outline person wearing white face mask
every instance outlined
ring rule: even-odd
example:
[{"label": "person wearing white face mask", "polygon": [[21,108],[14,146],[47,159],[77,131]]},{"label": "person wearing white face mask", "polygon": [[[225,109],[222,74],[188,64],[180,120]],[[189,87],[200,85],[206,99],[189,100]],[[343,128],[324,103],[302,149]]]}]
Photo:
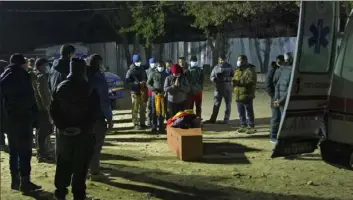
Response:
[{"label": "person wearing white face mask", "polygon": [[[146,124],[147,126],[151,126],[152,122],[152,92],[149,88],[148,91],[148,98],[147,103]],[[149,77],[151,73],[155,71],[156,70],[157,62],[155,58],[153,57],[152,56],[149,60],[149,64],[150,68],[146,70],[147,77]]]},{"label": "person wearing white face mask", "polygon": [[203,71],[198,65],[197,58],[196,56],[192,56],[190,62],[190,68],[186,75],[190,84],[190,92],[188,96],[188,108],[190,109],[194,109],[194,105],[195,103],[196,111],[196,115],[201,118],[202,97],[203,86],[204,82],[204,76]]},{"label": "person wearing white face mask", "polygon": [[165,131],[164,122],[166,111],[165,106],[166,108],[166,104],[164,92],[164,84],[165,80],[168,75],[165,70],[165,68],[161,63],[157,63],[156,68],[156,70],[152,71],[148,78],[147,84],[148,88],[152,91],[152,96],[151,100],[152,104],[151,103],[152,109],[152,131],[153,133],[159,131],[157,132],[164,133]]},{"label": "person wearing white face mask", "polygon": [[146,106],[145,91],[147,88],[146,84],[147,78],[146,72],[145,71],[143,67],[141,67],[141,60],[140,55],[137,54],[133,55],[133,64],[129,67],[131,68],[127,71],[126,78],[126,82],[131,85],[131,89],[132,109],[132,118],[135,128],[135,129],[139,130],[145,128],[146,128],[145,122],[146,116]]}]

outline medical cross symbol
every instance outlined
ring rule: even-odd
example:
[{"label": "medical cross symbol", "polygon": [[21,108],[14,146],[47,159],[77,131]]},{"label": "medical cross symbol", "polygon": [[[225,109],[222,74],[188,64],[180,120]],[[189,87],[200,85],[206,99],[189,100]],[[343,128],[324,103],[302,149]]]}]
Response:
[{"label": "medical cross symbol", "polygon": [[329,42],[326,38],[330,31],[330,29],[328,26],[324,27],[323,26],[323,19],[318,19],[318,22],[316,26],[313,22],[309,29],[312,34],[312,37],[308,39],[308,44],[310,49],[313,45],[314,47],[314,53],[319,55],[321,46],[322,46],[325,48],[326,48]]}]

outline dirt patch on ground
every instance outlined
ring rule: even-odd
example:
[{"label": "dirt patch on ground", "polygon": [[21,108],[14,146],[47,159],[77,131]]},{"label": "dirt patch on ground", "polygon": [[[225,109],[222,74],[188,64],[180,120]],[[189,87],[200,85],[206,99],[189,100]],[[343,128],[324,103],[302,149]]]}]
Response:
[{"label": "dirt patch on ground", "polygon": [[[317,200],[332,199],[353,200],[353,185],[352,172],[332,167],[322,162],[318,152],[308,155],[301,156],[294,160],[276,159],[269,159],[273,147],[268,138],[269,122],[270,111],[268,97],[263,93],[259,92],[255,101],[256,118],[258,133],[252,135],[238,134],[234,131],[238,118],[235,105],[233,103],[231,125],[205,125],[204,132],[205,153],[202,162],[184,162],[177,160],[176,156],[168,148],[165,135],[158,135],[152,134],[148,131],[133,131],[130,111],[125,109],[114,112],[116,123],[113,131],[107,136],[102,155],[102,164],[104,172],[111,174],[111,180],[100,183],[87,181],[88,193],[97,199],[105,200],[116,199],[130,200],[151,199],[177,200],[186,199],[203,199],[218,200],[222,199],[239,200],[265,200],[269,199],[298,200]],[[23,196],[18,192],[11,191],[9,187],[10,179],[8,167],[8,154],[1,153],[1,200],[41,199],[52,199],[52,193],[54,189],[54,178],[55,166],[50,164],[37,164],[36,159],[32,159],[32,167],[33,181],[42,185],[45,191],[31,196]],[[208,118],[211,113],[213,103],[212,90],[204,93],[203,118]],[[224,104],[222,105],[219,119],[223,119]],[[121,108],[127,108],[129,102],[127,98]]]}]

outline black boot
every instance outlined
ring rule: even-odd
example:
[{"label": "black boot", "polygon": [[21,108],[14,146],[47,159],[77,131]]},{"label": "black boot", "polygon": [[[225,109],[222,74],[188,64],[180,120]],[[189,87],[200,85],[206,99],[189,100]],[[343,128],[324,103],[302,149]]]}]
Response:
[{"label": "black boot", "polygon": [[20,191],[25,193],[41,189],[42,187],[38,185],[36,185],[30,181],[30,177],[28,176],[23,176],[25,177],[21,177]]},{"label": "black boot", "polygon": [[20,186],[20,176],[18,175],[12,175],[11,180],[11,189],[14,190],[19,190]]}]

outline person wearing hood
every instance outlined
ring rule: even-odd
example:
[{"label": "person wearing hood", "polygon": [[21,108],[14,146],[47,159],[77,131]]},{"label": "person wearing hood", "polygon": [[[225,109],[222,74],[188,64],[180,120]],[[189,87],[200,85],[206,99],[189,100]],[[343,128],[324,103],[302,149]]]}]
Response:
[{"label": "person wearing hood", "polygon": [[36,60],[34,68],[32,73],[32,84],[37,104],[38,110],[38,117],[36,134],[37,154],[37,158],[39,162],[53,161],[54,159],[50,153],[48,148],[50,146],[47,144],[48,138],[52,132],[51,130],[52,128],[51,118],[49,112],[51,100],[51,94],[49,88],[47,73],[47,69],[48,61],[41,58]]},{"label": "person wearing hood", "polygon": [[186,75],[188,79],[190,86],[190,92],[189,96],[188,101],[189,108],[193,110],[194,108],[194,103],[196,107],[196,115],[201,118],[202,100],[202,95],[204,80],[204,76],[203,71],[199,66],[196,56],[192,56],[190,60],[190,68]]},{"label": "person wearing hood", "polygon": [[152,71],[150,75],[149,74],[147,84],[148,88],[153,92],[151,103],[152,101],[152,132],[156,132],[159,131],[160,133],[164,133],[165,131],[164,123],[166,107],[166,102],[164,96],[164,84],[165,80],[168,75],[165,71],[165,67],[160,63],[161,64],[157,64],[156,70]]},{"label": "person wearing hood", "polygon": [[219,57],[218,63],[220,63],[214,67],[211,73],[210,77],[211,83],[212,81],[215,85],[214,100],[214,104],[212,114],[210,119],[204,122],[210,124],[214,124],[216,121],[218,115],[222,100],[224,98],[226,106],[226,108],[224,117],[223,124],[228,124],[231,112],[232,94],[232,79],[234,75],[234,70],[232,66],[226,62],[226,58],[224,54]]},{"label": "person wearing hood", "polygon": [[31,171],[32,141],[33,143],[33,123],[36,119],[38,110],[29,74],[26,69],[26,62],[24,56],[20,54],[13,54],[10,59],[10,64],[7,68],[1,75],[0,79],[1,95],[4,105],[4,111],[6,114],[6,120],[8,141],[9,153],[9,162],[11,177],[11,189],[16,190],[20,190],[25,193],[40,189],[41,187],[32,183],[30,179]]},{"label": "person wearing hood", "polygon": [[265,85],[265,89],[270,98],[271,103],[270,105],[272,114],[271,117],[270,141],[270,142],[274,143],[275,142],[277,138],[277,134],[279,130],[280,121],[281,119],[281,115],[279,107],[274,105],[274,103],[272,103],[276,100],[274,98],[276,85],[278,80],[278,76],[280,69],[280,67],[284,64],[285,60],[283,55],[279,55],[276,57],[276,61],[272,62],[269,70],[267,74]]},{"label": "person wearing hood", "polygon": [[129,70],[127,72],[126,77],[126,81],[131,87],[132,110],[132,118],[135,128],[135,129],[139,130],[143,128],[146,128],[146,101],[144,98],[144,90],[147,88],[146,83],[147,79],[147,75],[144,68],[141,65],[141,60],[140,55],[136,54],[134,55],[133,56],[133,62],[130,66]]},{"label": "person wearing hood", "polygon": [[97,54],[93,54],[87,58],[87,62],[88,66],[87,73],[88,82],[96,91],[99,97],[100,103],[100,115],[94,125],[93,129],[93,133],[95,137],[95,144],[94,151],[91,162],[90,167],[90,178],[94,181],[99,180],[105,177],[100,172],[100,154],[104,141],[107,130],[113,129],[113,115],[110,103],[108,91],[108,85],[104,74],[101,70],[103,63],[103,58]]},{"label": "person wearing hood", "polygon": [[[146,124],[147,126],[151,126],[152,122],[152,90],[148,89],[148,93],[147,108]],[[149,59],[149,67],[146,71],[147,79],[156,69],[157,64],[158,64],[155,58],[154,59],[153,57]]]},{"label": "person wearing hood", "polygon": [[85,61],[79,58],[72,58],[70,65],[70,72],[66,80],[62,82],[55,88],[53,92],[50,112],[55,125],[58,130],[57,137],[57,159],[55,177],[55,198],[64,200],[68,192],[67,187],[72,186],[73,199],[82,200],[86,198],[86,186],[85,184],[89,166],[93,152],[95,143],[95,136],[93,132],[95,124],[101,115],[100,100],[96,90],[88,82],[86,76],[86,65]]},{"label": "person wearing hood", "polygon": [[255,71],[255,67],[248,63],[248,58],[244,55],[238,56],[237,67],[233,78],[234,94],[235,100],[237,105],[240,122],[241,124],[237,132],[246,132],[250,134],[255,132],[255,123],[253,105],[253,100],[255,97],[255,92],[257,79],[257,75]]},{"label": "person wearing hood", "polygon": [[50,90],[53,91],[62,81],[66,80],[67,77],[70,71],[70,60],[75,54],[75,47],[69,44],[65,44],[61,46],[60,51],[60,58],[53,61],[53,65],[49,73],[49,80]]},{"label": "person wearing hood", "polygon": [[168,98],[167,107],[169,114],[170,117],[174,116],[177,113],[186,109],[186,106],[187,96],[190,90],[190,86],[186,76],[183,74],[183,70],[181,66],[177,64],[174,64],[171,68],[172,75],[170,75],[165,79],[164,86],[164,92],[168,93],[167,98]]}]

